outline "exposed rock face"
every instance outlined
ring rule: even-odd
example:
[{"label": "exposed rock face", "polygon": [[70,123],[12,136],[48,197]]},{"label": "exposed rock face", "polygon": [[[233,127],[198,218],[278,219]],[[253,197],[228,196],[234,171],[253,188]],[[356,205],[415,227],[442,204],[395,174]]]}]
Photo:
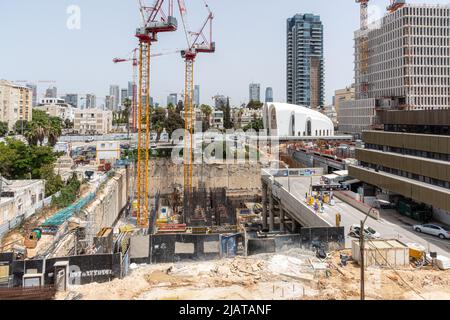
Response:
[{"label": "exposed rock face", "polygon": [[[250,164],[232,164],[234,165],[216,164],[194,165],[193,172],[193,185],[197,186],[200,182],[204,183],[206,188],[226,188],[231,191],[237,190],[254,191],[259,191],[261,188],[261,165],[254,163]],[[152,160],[150,164],[150,188],[152,195],[158,190],[164,194],[171,193],[175,187],[179,187],[183,185],[183,165],[178,165],[169,160],[159,160]]]}]

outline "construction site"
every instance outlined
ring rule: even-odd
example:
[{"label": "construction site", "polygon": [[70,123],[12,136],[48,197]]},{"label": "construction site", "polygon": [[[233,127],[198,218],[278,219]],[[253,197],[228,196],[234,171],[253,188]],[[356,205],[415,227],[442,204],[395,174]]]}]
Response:
[{"label": "construction site", "polygon": [[[204,1],[205,16],[197,30],[191,30],[187,7],[183,0],[156,0],[151,6],[139,1],[139,10],[142,20],[136,31],[138,47],[132,50],[132,58],[114,59],[115,63],[132,62],[135,90],[132,103],[132,129],[137,135],[136,158],[111,165],[102,164],[103,172],[92,170],[92,177],[83,181],[76,203],[62,210],[46,208],[2,238],[0,256],[0,299],[121,300],[411,300],[450,299],[450,259],[445,257],[447,246],[434,241],[425,241],[411,231],[414,221],[401,216],[402,226],[396,226],[396,216],[386,214],[375,198],[361,199],[357,193],[362,183],[348,177],[348,165],[355,163],[355,148],[360,143],[311,136],[269,145],[242,139],[242,151],[247,161],[252,147],[259,153],[255,163],[238,163],[235,158],[220,161],[222,150],[214,153],[215,163],[193,161],[207,148],[206,138],[195,134],[196,120],[193,100],[195,62],[203,54],[213,54],[216,50],[213,34],[214,13]],[[151,66],[159,38],[179,29],[186,35],[186,49],[178,52],[185,63],[184,116],[184,136],[178,141],[152,146],[150,93],[153,79]],[[178,148],[183,161],[175,164],[170,158],[154,157],[154,147],[172,151]],[[368,40],[361,36],[358,59],[364,78]],[[361,28],[367,29],[367,1],[357,0],[361,7]],[[235,146],[240,137],[224,135],[223,144]]]}]

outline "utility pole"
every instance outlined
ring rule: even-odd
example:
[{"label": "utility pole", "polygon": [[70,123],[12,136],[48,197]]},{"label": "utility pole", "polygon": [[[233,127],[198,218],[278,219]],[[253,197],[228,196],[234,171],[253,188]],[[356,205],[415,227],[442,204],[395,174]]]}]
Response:
[{"label": "utility pole", "polygon": [[[376,208],[372,206],[371,207],[367,214],[365,220],[361,221],[360,230],[360,278],[361,276],[360,283],[360,298],[361,300],[365,300],[365,247],[365,224],[370,215],[371,212]],[[382,204],[389,204],[389,201],[386,201],[378,199],[376,201],[379,205]]]}]

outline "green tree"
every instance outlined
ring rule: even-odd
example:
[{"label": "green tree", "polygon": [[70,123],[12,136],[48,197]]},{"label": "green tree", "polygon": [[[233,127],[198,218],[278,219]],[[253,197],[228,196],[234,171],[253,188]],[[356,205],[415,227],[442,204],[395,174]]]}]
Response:
[{"label": "green tree", "polygon": [[224,115],[224,128],[227,129],[231,129],[233,128],[233,124],[231,118],[231,111],[229,98],[227,98],[227,103],[223,111]]},{"label": "green tree", "polygon": [[258,110],[262,108],[264,104],[258,101],[254,101],[252,100],[248,103],[247,108],[254,110]]},{"label": "green tree", "polygon": [[29,122],[25,120],[17,120],[15,124],[13,130],[15,134],[25,134],[29,129]]},{"label": "green tree", "polygon": [[9,131],[8,124],[7,122],[0,122],[0,137],[3,137],[7,135]]},{"label": "green tree", "polygon": [[264,128],[263,120],[259,118],[257,119],[253,119],[250,124],[247,125],[244,129],[245,131],[248,130],[252,129],[256,131],[263,130]]}]

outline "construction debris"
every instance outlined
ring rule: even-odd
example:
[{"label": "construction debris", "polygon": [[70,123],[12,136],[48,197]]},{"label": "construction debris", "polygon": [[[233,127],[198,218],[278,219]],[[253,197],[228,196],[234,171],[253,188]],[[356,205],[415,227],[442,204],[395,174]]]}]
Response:
[{"label": "construction debris", "polygon": [[[75,297],[87,300],[96,299],[173,300],[196,299],[230,299],[245,300],[249,299],[278,300],[300,300],[305,299],[314,300],[331,299],[354,300],[359,299],[359,265],[351,260],[346,266],[339,266],[341,252],[332,253],[328,260],[322,261],[316,258],[314,253],[297,249],[292,249],[286,252],[275,254],[265,254],[249,257],[239,257],[214,261],[150,265],[134,265],[131,274],[124,279],[102,284],[92,284],[72,288],[70,294]],[[407,267],[394,271],[384,267],[367,267],[366,292],[367,299],[422,299],[435,298],[450,299],[450,271],[442,271],[428,267],[417,269]],[[57,299],[65,299],[69,294],[60,294]],[[411,285],[417,292],[411,290]]]}]

